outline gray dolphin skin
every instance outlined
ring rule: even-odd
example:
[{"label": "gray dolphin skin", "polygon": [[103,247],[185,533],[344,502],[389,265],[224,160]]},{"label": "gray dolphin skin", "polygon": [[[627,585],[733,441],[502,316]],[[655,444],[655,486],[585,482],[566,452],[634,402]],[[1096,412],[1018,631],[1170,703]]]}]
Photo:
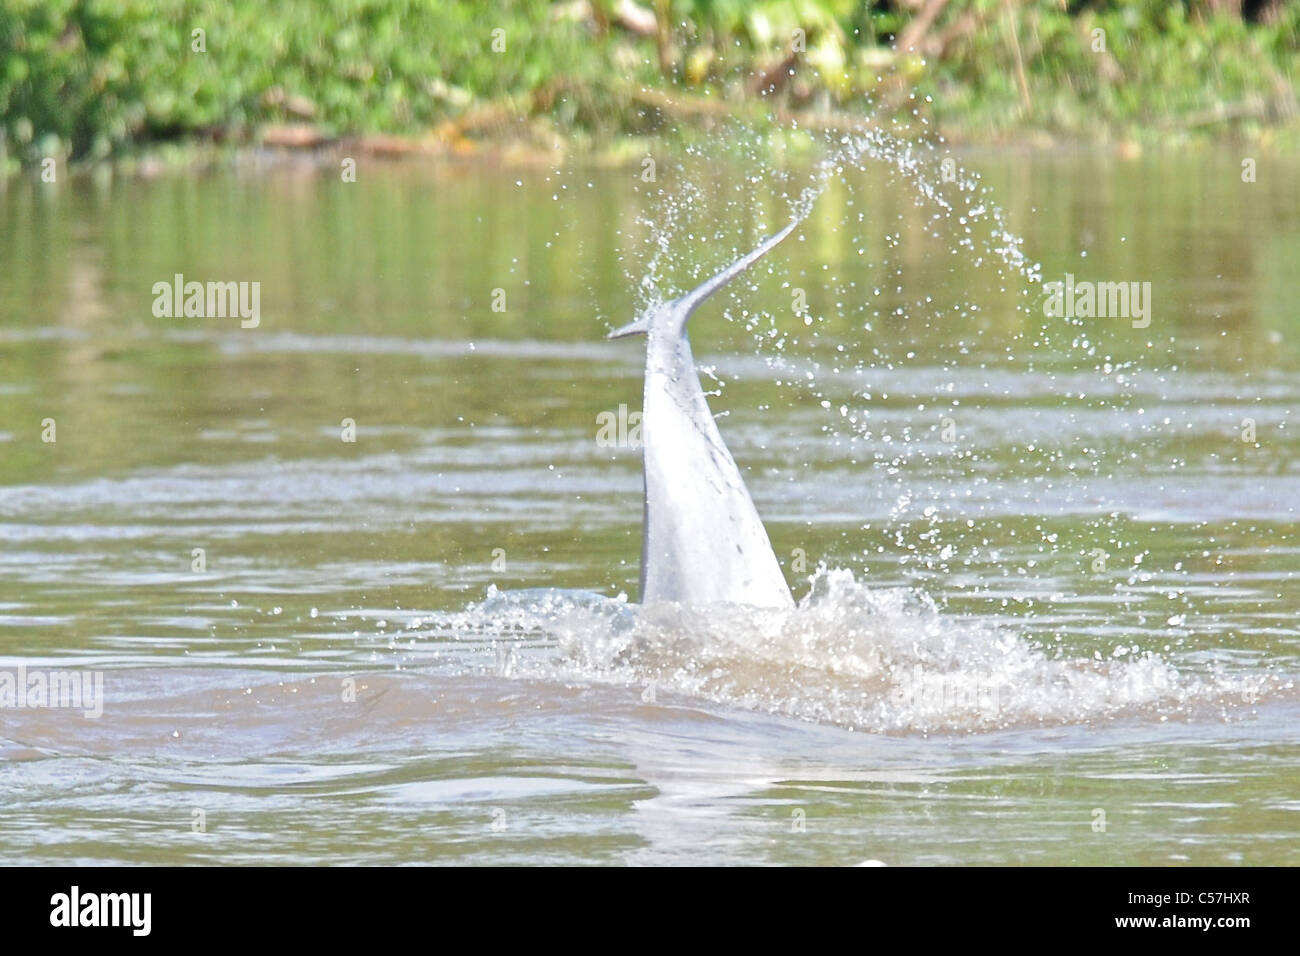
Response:
[{"label": "gray dolphin skin", "polygon": [[636,334],[647,334],[642,431],[644,455],[644,515],[640,591],[641,603],[674,602],[696,605],[727,603],[783,608],[793,607],[791,594],[766,532],[734,460],[723,441],[700,384],[685,328],[692,313],[707,299],[787,237],[799,223],[797,219],[692,291],[655,309],[609,334],[611,339]]}]

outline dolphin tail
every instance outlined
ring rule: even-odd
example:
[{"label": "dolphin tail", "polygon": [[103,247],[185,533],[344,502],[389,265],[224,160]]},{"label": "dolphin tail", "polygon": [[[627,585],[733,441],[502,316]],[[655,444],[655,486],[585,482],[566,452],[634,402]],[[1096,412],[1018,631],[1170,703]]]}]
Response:
[{"label": "dolphin tail", "polygon": [[629,336],[637,334],[649,334],[649,315],[643,315],[624,325],[610,332],[607,337],[609,339],[615,339]]},{"label": "dolphin tail", "polygon": [[766,239],[755,249],[738,259],[691,291],[667,304],[666,308],[648,311],[630,322],[608,333],[607,339],[616,339],[639,334],[649,334],[652,323],[663,323],[666,319],[679,335],[684,334],[686,323],[692,313],[710,296],[746,270],[789,235],[797,226],[801,220],[796,218],[779,231]]},{"label": "dolphin tail", "polygon": [[779,231],[766,239],[752,251],[738,259],[690,292],[678,299],[674,304],[675,317],[678,317],[683,331],[688,318],[705,300],[747,269],[789,235],[799,223],[801,219],[794,219]]}]

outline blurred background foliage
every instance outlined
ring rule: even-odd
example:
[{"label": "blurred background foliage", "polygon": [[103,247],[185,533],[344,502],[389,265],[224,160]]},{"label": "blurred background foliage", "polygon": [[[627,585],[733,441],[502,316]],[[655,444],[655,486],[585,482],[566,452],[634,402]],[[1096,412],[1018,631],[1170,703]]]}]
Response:
[{"label": "blurred background foliage", "polygon": [[283,0],[272,5],[244,0],[4,0],[0,10],[0,160],[34,162],[47,155],[91,160],[159,141],[203,139],[309,145],[343,135],[396,134],[449,147],[508,136],[581,147],[615,143],[625,134],[654,135],[740,113],[748,119],[838,128],[872,115],[901,119],[956,139],[1000,140],[1030,135],[1072,139],[1124,138],[1166,134],[1265,135],[1296,125],[1300,5],[1279,0],[783,0],[526,0],[432,3],[401,0]]}]

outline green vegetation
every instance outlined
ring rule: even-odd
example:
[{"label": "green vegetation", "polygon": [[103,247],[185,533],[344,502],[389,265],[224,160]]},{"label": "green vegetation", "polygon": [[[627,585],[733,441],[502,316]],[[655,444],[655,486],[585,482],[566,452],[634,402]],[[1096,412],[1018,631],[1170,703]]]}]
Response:
[{"label": "green vegetation", "polygon": [[762,0],[522,0],[427,4],[406,0],[286,0],[272,4],[233,0],[7,0],[0,9],[0,159],[99,158],[143,144],[195,138],[248,143],[290,125],[307,144],[343,135],[397,134],[444,148],[507,138],[600,147],[625,134],[654,135],[738,114],[748,120],[843,127],[871,114],[916,121],[958,139],[1005,139],[1036,131],[1067,139],[1132,138],[1173,133],[1248,134],[1295,126],[1300,5],[1271,0],[1093,0]]}]

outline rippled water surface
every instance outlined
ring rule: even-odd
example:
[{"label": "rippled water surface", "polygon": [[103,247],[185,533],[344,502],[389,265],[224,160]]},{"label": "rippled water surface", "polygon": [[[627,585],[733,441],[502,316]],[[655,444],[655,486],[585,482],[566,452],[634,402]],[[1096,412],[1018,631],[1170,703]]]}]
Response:
[{"label": "rippled water surface", "polygon": [[[657,215],[657,195],[630,170],[364,164],[354,185],[331,169],[246,163],[209,174],[0,184],[0,671],[103,673],[103,711],[0,707],[0,858],[6,862],[435,863],[1300,863],[1298,448],[1300,444],[1300,174],[1295,160],[1260,159],[1258,183],[1242,184],[1237,155],[1170,154],[1123,161],[1097,154],[966,154],[1045,278],[1151,282],[1152,320],[1045,318],[1037,285],[989,267],[955,216],[934,221],[887,166],[869,161],[836,177],[801,229],[752,276],[692,319],[692,345],[717,395],[711,401],[800,603],[793,612],[636,606],[642,488],[637,448],[597,442],[597,415],[640,406],[641,344],[602,337],[633,314],[647,260],[639,217]],[[740,161],[686,170],[699,195],[690,212],[709,228],[680,227],[660,280],[682,288],[780,221],[779,203]],[[154,317],[152,285],[180,272],[188,279],[261,282],[261,320]]]}]

